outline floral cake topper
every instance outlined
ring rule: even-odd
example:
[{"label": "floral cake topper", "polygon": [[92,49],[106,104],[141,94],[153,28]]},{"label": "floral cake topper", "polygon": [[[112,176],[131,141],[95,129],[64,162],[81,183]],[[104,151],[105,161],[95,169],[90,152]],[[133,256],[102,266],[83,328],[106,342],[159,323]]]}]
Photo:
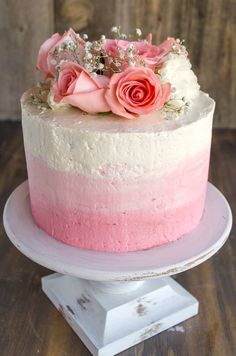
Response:
[{"label": "floral cake topper", "polygon": [[191,65],[187,57],[187,50],[180,39],[169,38],[158,45],[152,44],[152,35],[150,34],[145,38],[141,39],[142,33],[140,29],[136,29],[136,40],[130,40],[130,35],[122,34],[120,28],[115,26],[110,31],[115,35],[115,39],[107,39],[103,34],[98,40],[89,42],[87,35],[81,36],[70,29],[62,35],[55,33],[42,44],[39,51],[36,68],[45,74],[45,78],[50,84],[50,91],[48,97],[48,104],[52,109],[69,104],[91,114],[110,112],[125,118],[133,119],[145,114],[163,109],[175,112],[181,112],[187,107],[199,91],[197,80],[191,69]]}]

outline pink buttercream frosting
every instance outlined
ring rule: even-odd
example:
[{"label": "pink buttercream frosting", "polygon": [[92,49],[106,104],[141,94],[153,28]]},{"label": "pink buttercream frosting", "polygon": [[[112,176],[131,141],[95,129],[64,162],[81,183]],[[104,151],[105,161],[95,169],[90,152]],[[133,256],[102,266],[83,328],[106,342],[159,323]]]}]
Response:
[{"label": "pink buttercream frosting", "polygon": [[101,179],[83,176],[72,172],[64,172],[50,168],[40,159],[34,157],[28,153],[27,158],[32,213],[37,224],[50,235],[61,241],[74,246],[94,250],[120,252],[139,250],[153,247],[178,239],[191,230],[198,224],[203,213],[207,180],[209,160],[209,149],[182,163],[168,176],[155,175],[144,177],[137,182],[133,181],[113,181],[106,177],[106,171]]}]

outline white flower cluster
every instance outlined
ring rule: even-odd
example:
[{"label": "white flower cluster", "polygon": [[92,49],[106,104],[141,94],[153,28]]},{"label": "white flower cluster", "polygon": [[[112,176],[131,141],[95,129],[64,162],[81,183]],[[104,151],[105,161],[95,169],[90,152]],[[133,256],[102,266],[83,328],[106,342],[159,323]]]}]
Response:
[{"label": "white flower cluster", "polygon": [[166,110],[180,113],[181,112],[187,109],[192,102],[199,94],[200,87],[198,83],[197,78],[191,68],[192,67],[190,62],[186,55],[186,50],[182,49],[185,51],[180,53],[172,52],[168,55],[167,59],[161,68],[158,72],[158,76],[162,83],[170,83],[172,88],[170,97],[168,102],[166,103],[165,108]]}]

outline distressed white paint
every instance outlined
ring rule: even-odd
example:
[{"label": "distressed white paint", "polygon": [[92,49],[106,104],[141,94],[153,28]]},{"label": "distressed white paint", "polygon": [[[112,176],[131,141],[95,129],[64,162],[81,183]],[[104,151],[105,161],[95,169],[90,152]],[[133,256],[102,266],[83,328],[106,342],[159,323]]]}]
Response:
[{"label": "distressed white paint", "polygon": [[125,281],[104,282],[100,281],[89,281],[91,287],[97,289],[106,293],[114,294],[118,294],[129,293],[134,291],[139,288],[145,282],[143,281],[133,281],[129,282]]},{"label": "distressed white paint", "polygon": [[[112,356],[191,317],[198,313],[198,301],[182,287],[170,277],[147,280],[140,284],[140,287],[129,293],[123,286],[123,294],[119,290],[118,294],[111,290],[110,293],[96,288],[86,280],[76,278],[56,273],[42,279],[42,288],[52,302],[62,314],[69,324],[87,347],[93,355],[106,356]],[[129,285],[136,282],[125,282]]]}]

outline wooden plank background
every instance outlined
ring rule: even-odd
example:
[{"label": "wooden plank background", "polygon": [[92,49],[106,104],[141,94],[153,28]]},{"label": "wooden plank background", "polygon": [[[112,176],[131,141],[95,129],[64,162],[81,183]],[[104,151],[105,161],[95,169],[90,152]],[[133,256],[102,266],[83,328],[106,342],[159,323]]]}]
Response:
[{"label": "wooden plank background", "polygon": [[217,102],[215,118],[215,127],[236,128],[236,0],[230,0],[81,0],[43,0],[39,1],[21,0],[20,2],[3,0],[0,4],[0,45],[1,53],[0,60],[1,76],[0,119],[15,119],[20,118],[19,98],[22,92],[37,81],[40,75],[34,70],[38,49],[42,41],[56,31],[62,32],[70,26],[77,31],[87,33],[92,40],[99,34],[109,35],[109,31],[112,25],[121,25],[124,32],[130,32],[136,27],[142,28],[144,33],[152,32],[154,36],[154,42],[163,40],[168,36],[180,37],[185,39],[191,61],[195,72],[198,76],[202,89],[210,94]]}]

